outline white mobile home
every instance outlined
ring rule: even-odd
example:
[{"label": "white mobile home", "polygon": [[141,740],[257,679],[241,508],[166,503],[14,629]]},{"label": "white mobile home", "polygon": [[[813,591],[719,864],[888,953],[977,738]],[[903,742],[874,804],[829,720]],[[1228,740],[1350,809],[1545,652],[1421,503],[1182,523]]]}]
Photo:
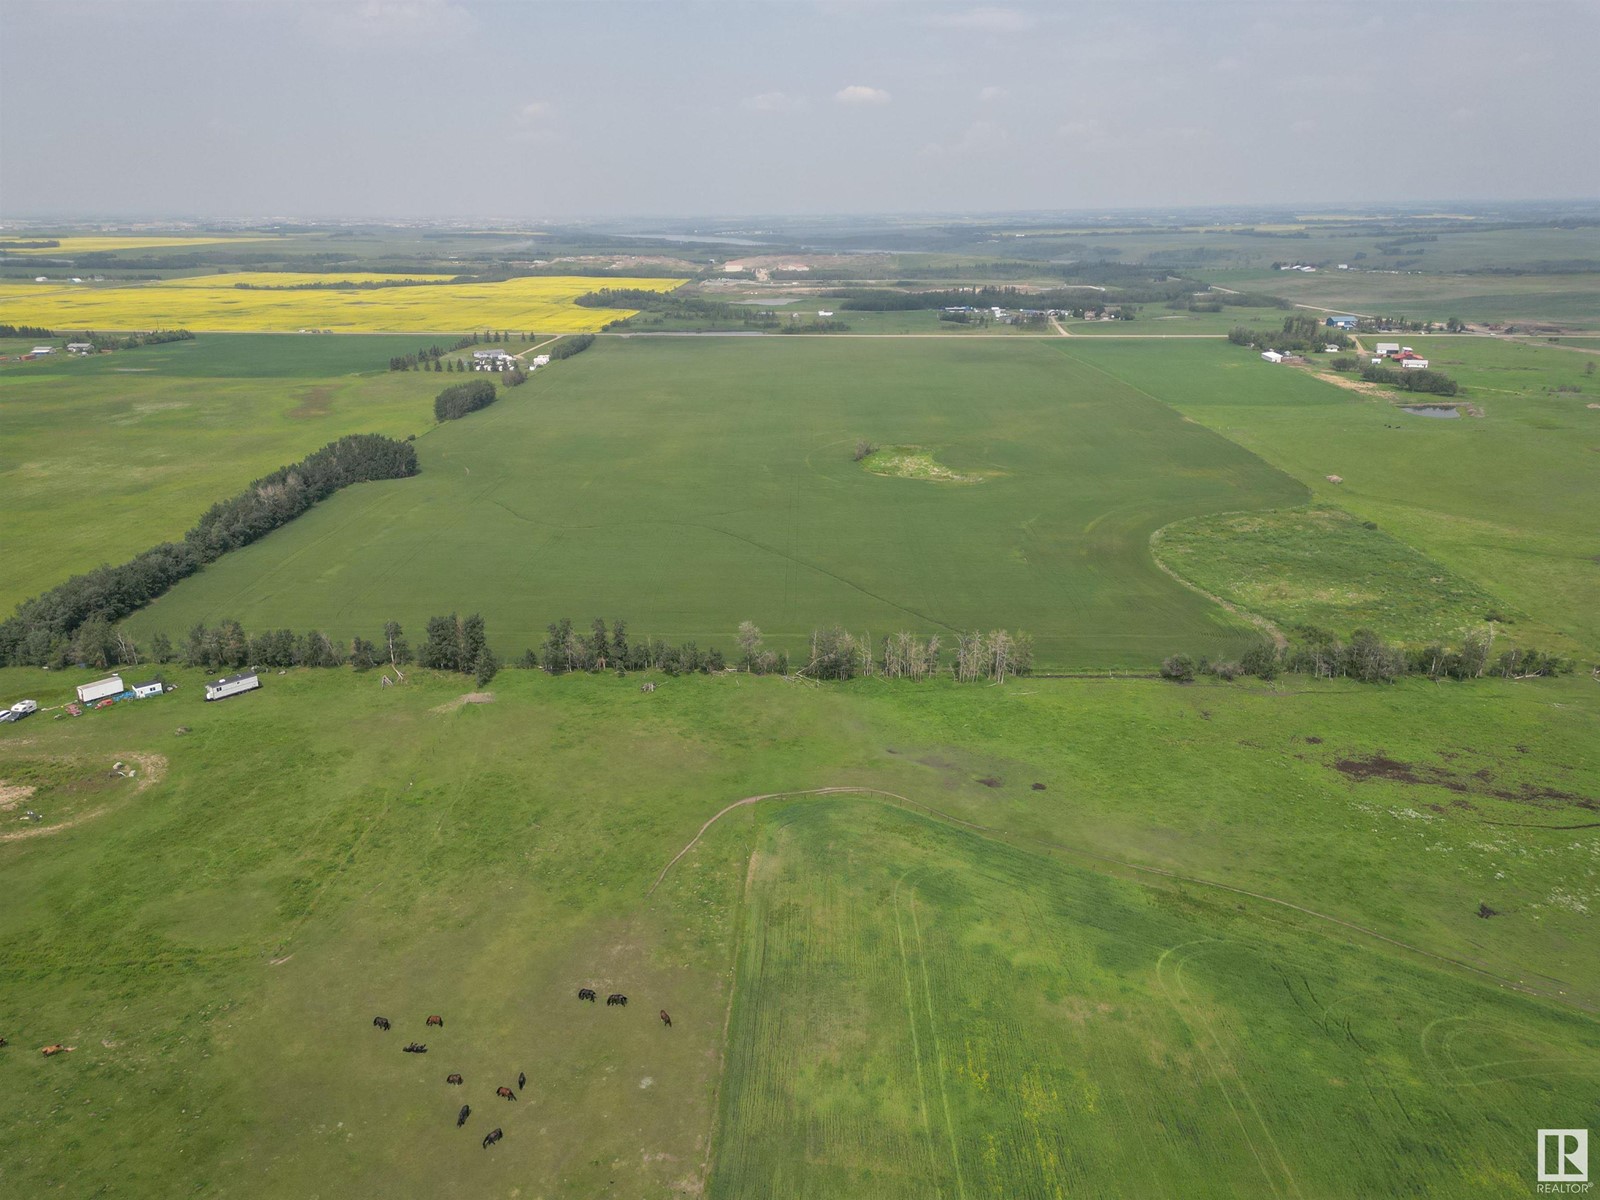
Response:
[{"label": "white mobile home", "polygon": [[1261,353],[1261,358],[1270,363],[1280,363],[1284,360],[1284,355],[1274,350],[1269,349]]},{"label": "white mobile home", "polygon": [[252,671],[223,678],[205,685],[205,701],[211,701],[226,698],[252,690],[258,689],[261,685],[257,674]]},{"label": "white mobile home", "polygon": [[122,693],[125,689],[122,679],[118,674],[104,679],[78,686],[76,690],[78,700],[82,703],[88,704]]},{"label": "white mobile home", "polygon": [[1410,369],[1426,369],[1429,365],[1429,360],[1424,358],[1411,358],[1402,360],[1401,364],[1403,368]]},{"label": "white mobile home", "polygon": [[1399,343],[1377,343],[1375,347],[1375,353],[1380,356],[1385,356],[1392,353],[1399,353],[1401,348]]},{"label": "white mobile home", "polygon": [[135,699],[140,699],[163,694],[164,686],[159,680],[142,683],[137,683],[132,686],[131,690]]}]

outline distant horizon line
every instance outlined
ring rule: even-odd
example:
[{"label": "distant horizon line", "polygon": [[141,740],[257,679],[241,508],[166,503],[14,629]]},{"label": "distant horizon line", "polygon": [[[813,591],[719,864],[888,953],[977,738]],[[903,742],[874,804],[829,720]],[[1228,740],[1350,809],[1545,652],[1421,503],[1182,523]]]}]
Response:
[{"label": "distant horizon line", "polygon": [[579,214],[529,215],[444,214],[421,216],[367,213],[226,215],[144,211],[62,212],[14,214],[0,221],[0,235],[17,228],[125,223],[152,225],[229,225],[255,228],[274,225],[466,226],[488,228],[540,225],[554,226],[700,222],[705,223],[818,220],[937,220],[1099,218],[1133,215],[1145,217],[1205,213],[1267,213],[1312,216],[1395,213],[1418,216],[1501,209],[1600,208],[1600,196],[1529,199],[1469,199],[1202,203],[1178,205],[1114,205],[1090,207],[991,209],[884,209],[849,211],[647,212],[610,215]]}]

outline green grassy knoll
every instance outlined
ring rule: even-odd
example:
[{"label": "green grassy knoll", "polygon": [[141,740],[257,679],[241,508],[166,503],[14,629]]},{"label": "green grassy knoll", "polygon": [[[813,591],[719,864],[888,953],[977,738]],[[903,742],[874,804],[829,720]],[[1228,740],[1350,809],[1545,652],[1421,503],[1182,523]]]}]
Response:
[{"label": "green grassy knoll", "polygon": [[1564,1112],[1584,1123],[1583,1083],[1600,1077],[1600,1031],[1591,1019],[1504,997],[1494,987],[1260,920],[1217,896],[1158,894],[915,815],[841,802],[802,802],[769,815],[751,855],[712,1196],[1028,1197],[1157,1195],[1498,1196],[1527,1176],[1529,1131],[1506,1114]]},{"label": "green grassy knoll", "polygon": [[[798,650],[815,626],[837,622],[858,633],[1019,628],[1035,634],[1042,664],[1150,667],[1177,644],[1222,652],[1239,644],[1241,623],[1161,573],[1146,544],[1152,530],[1187,515],[1300,502],[1305,490],[1243,451],[1059,350],[1068,339],[976,341],[747,338],[606,339],[580,357],[542,373],[491,408],[420,439],[421,476],[350,491],[187,581],[132,620],[135,630],[180,633],[196,620],[233,616],[253,629],[291,625],[367,636],[390,615],[414,627],[434,613],[482,611],[496,647],[512,656],[542,640],[546,624],[561,617],[625,616],[635,634],[727,646],[740,620],[753,619],[779,648]],[[956,488],[870,474],[851,459],[860,439],[921,447],[955,473],[987,475],[982,486]]]},{"label": "green grassy knoll", "polygon": [[[363,1196],[656,1195],[697,1190],[711,1166],[715,1194],[838,1194],[871,1145],[878,1175],[843,1192],[893,1196],[946,1177],[952,1140],[971,1196],[1035,1177],[1124,1190],[1109,1166],[1143,1146],[1152,1179],[1166,1180],[1191,1150],[1216,1195],[1287,1190],[1278,1155],[1305,1195],[1349,1193],[1328,1173],[1343,1154],[1370,1194],[1485,1194],[1529,1173],[1528,1128],[1579,1126],[1600,1073],[1594,829],[1600,701],[1587,679],[1463,685],[1168,685],[1150,681],[1025,681],[999,689],[864,683],[820,688],[742,676],[666,680],[649,696],[631,679],[500,674],[491,704],[452,705],[468,683],[419,671],[400,689],[343,670],[269,675],[260,693],[208,706],[195,672],[175,671],[176,693],[70,719],[48,711],[0,731],[0,780],[27,785],[52,834],[0,842],[8,904],[0,908],[0,1121],[8,1192]],[[741,796],[831,786],[877,787],[996,833],[937,823],[864,796],[759,803],[732,810],[650,887],[708,819]],[[1269,895],[1416,947],[1409,951],[1297,909],[1104,862],[1093,854]],[[0,671],[0,704],[27,695],[58,706],[77,677]],[[582,984],[631,995],[623,1011],[574,999]],[[530,1081],[515,1104],[492,1095],[521,1070]],[[707,1146],[721,1079],[724,1118],[713,1157]],[[1432,954],[1535,988],[1533,997]],[[725,1073],[722,1050],[733,980],[737,991]],[[491,1152],[477,1142],[495,1124],[507,1138]],[[49,1060],[36,1051],[57,1040],[77,1049]],[[32,829],[5,811],[4,833]]]},{"label": "green grassy knoll", "polygon": [[426,338],[240,335],[207,335],[196,339],[75,360],[66,358],[0,367],[0,492],[6,515],[4,568],[0,568],[0,612],[96,564],[122,561],[160,541],[179,538],[210,505],[258,477],[350,432],[379,432],[401,437],[431,425],[431,400],[449,374],[387,371],[388,357],[432,343]]},{"label": "green grassy knoll", "polygon": [[1458,645],[1465,629],[1482,625],[1486,614],[1505,605],[1403,542],[1333,506],[1323,506],[1256,513],[1216,515],[1185,520],[1158,532],[1154,546],[1158,558],[1184,578],[1211,593],[1274,622],[1282,629],[1311,624],[1346,635],[1359,627],[1382,631],[1388,638],[1417,643],[1436,638]]},{"label": "green grassy knoll", "polygon": [[[1600,648],[1600,607],[1593,602],[1600,579],[1592,533],[1600,526],[1600,489],[1594,486],[1600,431],[1600,410],[1586,409],[1597,389],[1583,373],[1586,356],[1519,343],[1468,337],[1430,337],[1424,347],[1434,365],[1463,385],[1457,400],[1481,405],[1485,417],[1438,421],[1402,413],[1389,399],[1331,386],[1306,373],[1280,371],[1243,348],[1182,342],[1156,348],[1144,343],[1056,342],[1052,348],[1172,404],[1189,417],[1254,451],[1308,485],[1317,503],[1337,505],[1393,534],[1481,589],[1573,639],[1586,655]],[[1394,400],[1415,402],[1419,397],[1395,392]]]}]

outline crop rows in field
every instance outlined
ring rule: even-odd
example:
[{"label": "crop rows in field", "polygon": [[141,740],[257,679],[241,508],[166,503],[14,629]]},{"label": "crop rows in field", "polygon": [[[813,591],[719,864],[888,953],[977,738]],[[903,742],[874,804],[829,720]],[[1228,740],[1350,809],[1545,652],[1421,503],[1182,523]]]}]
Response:
[{"label": "crop rows in field", "polygon": [[[459,331],[487,328],[558,333],[589,331],[632,313],[628,310],[579,307],[573,300],[601,286],[600,280],[575,277],[532,277],[485,283],[449,284],[444,276],[411,276],[425,285],[404,285],[404,277],[355,272],[334,275],[243,273],[100,286],[25,282],[0,282],[0,322],[57,328],[109,330],[168,328],[237,332],[318,329],[363,333],[393,331]],[[661,291],[675,289],[682,280],[607,278],[604,286]],[[392,285],[343,289],[297,287],[312,282]]]}]

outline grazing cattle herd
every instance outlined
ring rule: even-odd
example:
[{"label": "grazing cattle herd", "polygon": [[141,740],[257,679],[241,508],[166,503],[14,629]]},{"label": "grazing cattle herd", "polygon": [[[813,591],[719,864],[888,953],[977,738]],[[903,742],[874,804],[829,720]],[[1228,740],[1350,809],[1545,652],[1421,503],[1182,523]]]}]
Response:
[{"label": "grazing cattle herd", "polygon": [[[497,1127],[486,1134],[482,1141],[482,1148],[486,1149],[503,1139],[503,1130]],[[628,997],[622,993],[612,993],[607,996],[606,1003],[608,1007],[627,1007]],[[472,1111],[469,1104],[461,1104],[456,1119],[456,1128],[464,1127]],[[512,1102],[518,1099],[517,1092],[508,1086],[501,1085],[496,1088],[496,1096]],[[597,1002],[597,991],[589,987],[581,987],[577,993],[579,1001]],[[428,1052],[426,1044],[413,1041],[403,1047],[403,1052],[420,1054]],[[373,1027],[386,1032],[392,1028],[390,1019],[376,1015],[372,1020]],[[426,1017],[425,1026],[443,1028],[444,1022],[442,1015],[433,1014]],[[449,1085],[461,1085],[465,1082],[461,1073],[449,1073],[444,1081]],[[527,1073],[519,1071],[517,1078],[517,1091],[526,1090]],[[658,1013],[663,1026],[672,1028],[671,1016],[663,1009]],[[48,1055],[60,1052],[70,1047],[52,1046],[45,1048],[44,1053]],[[0,1037],[0,1046],[6,1045],[4,1039]]]}]

